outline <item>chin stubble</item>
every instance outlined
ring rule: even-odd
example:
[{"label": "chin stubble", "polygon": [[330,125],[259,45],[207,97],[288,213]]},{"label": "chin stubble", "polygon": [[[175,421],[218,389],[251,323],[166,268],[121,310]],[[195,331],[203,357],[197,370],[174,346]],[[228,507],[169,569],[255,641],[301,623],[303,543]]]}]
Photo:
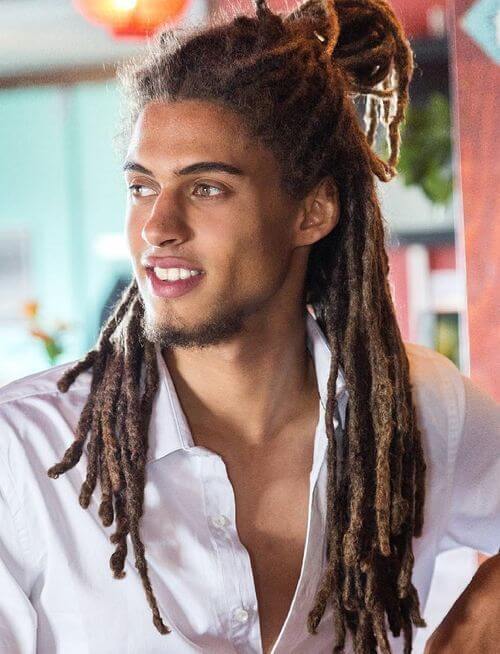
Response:
[{"label": "chin stubble", "polygon": [[144,310],[141,320],[141,327],[144,338],[151,342],[159,345],[162,349],[166,347],[202,348],[221,343],[243,330],[245,314],[245,310],[234,310],[217,313],[207,318],[200,317],[199,325],[193,328],[187,327],[178,327],[165,323],[156,323]]}]

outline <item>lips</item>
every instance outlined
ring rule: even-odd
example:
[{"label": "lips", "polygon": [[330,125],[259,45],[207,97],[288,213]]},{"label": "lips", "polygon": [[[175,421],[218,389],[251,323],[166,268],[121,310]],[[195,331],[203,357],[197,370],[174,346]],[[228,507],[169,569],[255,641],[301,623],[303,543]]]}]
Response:
[{"label": "lips", "polygon": [[146,274],[149,281],[150,291],[156,296],[164,298],[176,298],[184,295],[198,286],[205,277],[204,273],[184,279],[180,279],[175,281],[161,280],[158,278],[152,268],[146,268]]}]

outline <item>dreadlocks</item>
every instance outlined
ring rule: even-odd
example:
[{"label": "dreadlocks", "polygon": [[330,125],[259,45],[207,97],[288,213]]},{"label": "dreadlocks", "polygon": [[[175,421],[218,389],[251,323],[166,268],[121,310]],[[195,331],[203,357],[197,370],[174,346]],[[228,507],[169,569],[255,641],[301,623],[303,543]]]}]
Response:
[{"label": "dreadlocks", "polygon": [[[424,627],[417,592],[411,581],[413,565],[412,538],[422,534],[425,466],[409,376],[409,364],[396,319],[388,281],[389,266],[385,246],[384,222],[376,195],[374,176],[388,182],[396,173],[400,139],[399,129],[405,113],[413,67],[412,53],[397,18],[385,0],[308,0],[287,15],[273,14],[263,0],[256,0],[256,15],[212,20],[210,26],[163,32],[152,40],[144,59],[126,62],[118,71],[128,102],[125,137],[147,103],[194,99],[220,103],[237,111],[254,135],[272,150],[281,169],[282,187],[295,198],[303,198],[325,174],[332,176],[339,190],[340,214],[339,226],[311,247],[304,290],[329,343],[331,356],[326,413],[328,479],[327,484],[327,565],[308,617],[308,631],[315,633],[329,601],[334,605],[335,652],[343,652],[347,628],[352,634],[356,654],[391,653],[385,620],[395,637],[403,631],[406,654],[412,651],[412,624]],[[123,577],[128,534],[156,628],[164,635],[171,631],[162,621],[150,582],[139,525],[143,507],[148,428],[158,377],[154,346],[144,338],[141,327],[145,308],[134,278],[100,332],[97,345],[63,375],[56,385],[65,393],[80,373],[92,367],[91,391],[78,423],[75,439],[59,462],[47,471],[54,479],[77,464],[89,433],[88,468],[78,501],[86,509],[99,477],[101,489],[100,517],[104,526],[117,525],[110,541],[117,546],[109,561],[115,578]],[[349,398],[339,474],[333,420],[336,404],[335,389],[339,365],[344,371]],[[385,126],[389,155],[385,161],[373,149],[378,126]],[[364,103],[364,131],[360,125],[358,100]]]}]

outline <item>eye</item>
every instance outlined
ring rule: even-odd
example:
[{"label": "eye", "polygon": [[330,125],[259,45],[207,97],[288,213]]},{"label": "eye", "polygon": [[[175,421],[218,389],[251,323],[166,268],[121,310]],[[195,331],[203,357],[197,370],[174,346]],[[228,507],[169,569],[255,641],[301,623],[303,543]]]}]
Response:
[{"label": "eye", "polygon": [[224,193],[223,189],[220,188],[216,186],[206,183],[197,183],[196,185],[195,183],[195,188],[213,189],[220,192],[220,193],[203,193],[202,192],[201,197],[213,197]]},{"label": "eye", "polygon": [[[136,192],[136,189],[146,189],[151,191],[152,190],[143,185],[137,184],[133,184],[127,187],[129,188],[130,194],[134,197],[144,197],[144,194],[142,194],[138,192]],[[152,193],[154,193],[153,190]]]}]

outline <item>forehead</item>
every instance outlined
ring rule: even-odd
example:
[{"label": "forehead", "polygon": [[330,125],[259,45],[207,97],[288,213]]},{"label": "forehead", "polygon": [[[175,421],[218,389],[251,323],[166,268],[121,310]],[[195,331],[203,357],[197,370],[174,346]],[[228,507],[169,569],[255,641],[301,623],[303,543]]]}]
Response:
[{"label": "forehead", "polygon": [[173,102],[153,102],[146,105],[139,115],[132,133],[127,154],[150,159],[168,159],[177,160],[198,157],[215,159],[231,163],[246,161],[250,164],[273,164],[273,158],[271,152],[250,135],[242,118],[235,112],[228,108],[208,102],[195,100],[181,100]]}]

